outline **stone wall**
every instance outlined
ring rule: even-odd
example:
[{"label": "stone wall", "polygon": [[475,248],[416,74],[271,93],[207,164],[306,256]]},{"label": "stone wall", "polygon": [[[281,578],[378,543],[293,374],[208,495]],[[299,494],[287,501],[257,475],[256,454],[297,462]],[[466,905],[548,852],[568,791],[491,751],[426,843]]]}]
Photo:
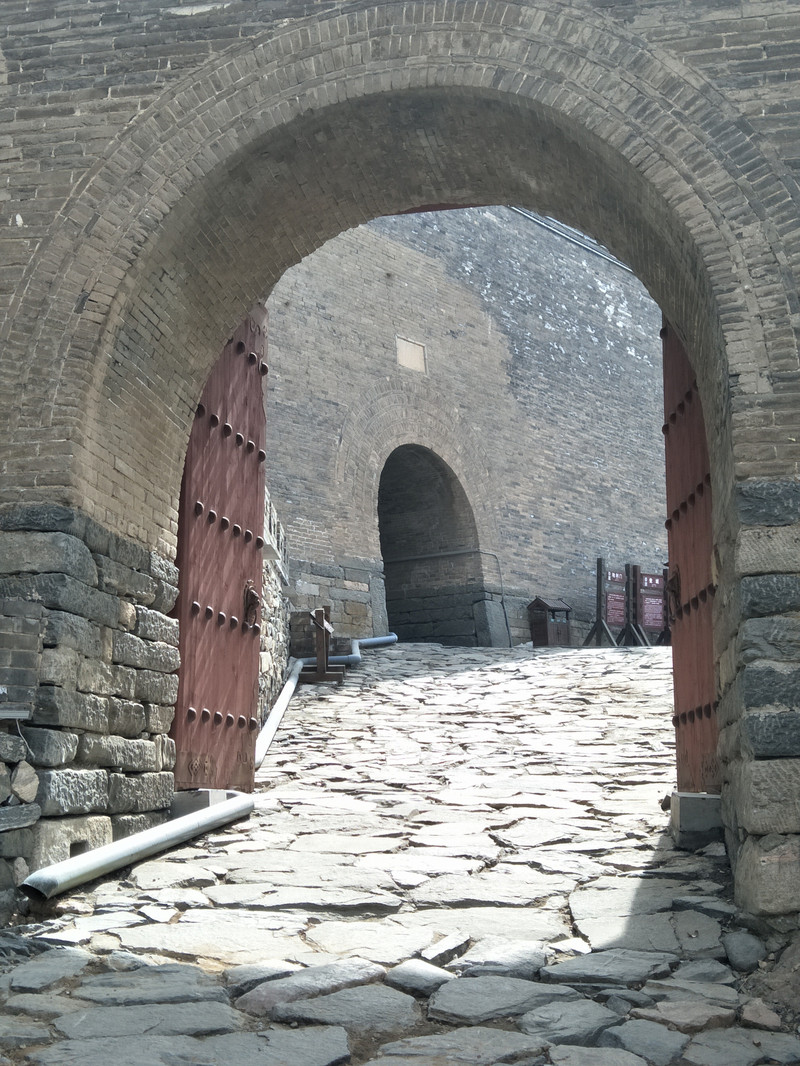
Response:
[{"label": "stone wall", "polygon": [[[179,659],[177,621],[167,616],[177,596],[177,570],[169,560],[107,531],[72,509],[54,506],[4,507],[0,513],[0,599],[5,637],[19,661],[29,664],[10,679],[19,683],[0,704],[0,713],[14,714],[0,740],[11,788],[0,808],[0,852],[7,863],[21,858],[34,869],[163,821],[173,793],[174,743],[167,735],[173,717]],[[14,785],[32,766],[37,777],[33,790],[21,795]],[[25,866],[18,862],[15,873],[25,875]]]},{"label": "stone wall", "polygon": [[[386,580],[389,624],[401,637],[467,643],[503,643],[529,640],[526,605],[538,595],[572,604],[575,642],[587,632],[594,618],[597,555],[618,567],[629,561],[660,574],[666,556],[660,313],[633,274],[593,242],[556,224],[502,207],[382,219],[335,239],[285,275],[270,297],[270,357],[268,438],[271,489],[287,525],[291,546],[291,598],[299,609],[330,603],[336,632],[353,637],[377,632],[374,602]],[[398,363],[397,337],[424,348],[422,371]],[[384,563],[387,557],[416,557],[408,564]]]}]

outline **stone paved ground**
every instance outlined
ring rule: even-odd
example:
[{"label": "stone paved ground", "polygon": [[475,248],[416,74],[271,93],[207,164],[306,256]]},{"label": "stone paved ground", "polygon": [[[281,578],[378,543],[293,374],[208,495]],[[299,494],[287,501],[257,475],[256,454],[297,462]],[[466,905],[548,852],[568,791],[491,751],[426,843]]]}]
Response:
[{"label": "stone paved ground", "polygon": [[[719,844],[693,855],[672,848],[659,802],[673,787],[669,653],[662,650],[467,650],[408,644],[371,653],[342,685],[300,690],[258,778],[255,814],[238,824],[50,903],[1,938],[0,1062],[129,1066],[285,1066],[448,1066],[509,1063],[560,1066],[749,1066],[800,1061],[796,1024],[800,941],[791,942],[792,922],[773,929],[737,913],[730,901],[730,876]],[[782,1007],[777,1015],[758,993]]]}]

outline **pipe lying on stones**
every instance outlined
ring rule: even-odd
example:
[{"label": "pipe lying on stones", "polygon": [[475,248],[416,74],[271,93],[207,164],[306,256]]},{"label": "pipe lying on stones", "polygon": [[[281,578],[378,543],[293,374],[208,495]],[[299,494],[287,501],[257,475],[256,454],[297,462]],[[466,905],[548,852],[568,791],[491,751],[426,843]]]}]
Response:
[{"label": "pipe lying on stones", "polygon": [[[43,901],[102,875],[157,853],[250,814],[254,807],[254,797],[234,791],[198,790],[187,795],[188,802],[207,801],[206,806],[157,826],[35,871],[20,885],[20,889],[29,899]],[[215,801],[215,794],[227,796],[225,800]]]},{"label": "pipe lying on stones", "polygon": [[[303,667],[316,665],[316,657],[293,659],[283,687],[271,710],[257,738],[255,753],[255,769],[260,768],[297,686]],[[331,665],[356,665],[362,661],[361,649],[391,645],[398,641],[397,634],[391,633],[384,636],[353,639],[351,643],[351,653],[347,655],[331,655],[328,660]]]}]

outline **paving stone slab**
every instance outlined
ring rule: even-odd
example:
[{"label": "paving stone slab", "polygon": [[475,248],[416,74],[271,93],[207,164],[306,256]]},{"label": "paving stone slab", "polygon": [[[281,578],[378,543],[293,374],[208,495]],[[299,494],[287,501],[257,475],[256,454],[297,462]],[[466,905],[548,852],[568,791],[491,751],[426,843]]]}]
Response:
[{"label": "paving stone slab", "polygon": [[519,1062],[523,1056],[536,1056],[544,1050],[545,1043],[526,1035],[487,1027],[476,1026],[456,1029],[445,1033],[401,1039],[381,1046],[378,1058],[372,1060],[364,1066],[456,1066],[491,1066],[502,1061]]},{"label": "paving stone slab", "polygon": [[330,965],[310,967],[287,977],[264,982],[236,1000],[237,1009],[259,1016],[271,1016],[277,1007],[294,1001],[333,993],[380,979],[386,974],[382,966],[363,959],[347,959]]},{"label": "paving stone slab", "polygon": [[92,961],[92,955],[81,950],[65,948],[49,950],[15,968],[11,980],[11,988],[16,991],[37,992],[63,979],[77,975]]},{"label": "paving stone slab", "polygon": [[642,1020],[631,1020],[605,1030],[598,1038],[597,1042],[599,1047],[619,1048],[641,1056],[654,1066],[669,1066],[673,1063],[677,1063],[683,1050],[689,1042],[689,1036],[671,1031],[664,1025]]},{"label": "paving stone slab", "polygon": [[590,884],[576,888],[569,897],[570,908],[576,921],[636,914],[649,914],[670,910],[675,896],[685,894],[685,882],[675,879],[654,877],[645,879],[627,876],[599,878]]},{"label": "paving stone slab", "polygon": [[75,996],[52,993],[23,993],[9,996],[4,1005],[6,1009],[14,1013],[19,1013],[49,1017],[55,1017],[78,1010],[89,1008],[93,1005],[88,1001]]},{"label": "paving stone slab", "polygon": [[444,985],[432,995],[428,1007],[428,1017],[433,1020],[456,1024],[478,1025],[492,1019],[522,1014],[541,1004],[556,1000],[580,1001],[580,995],[572,989],[539,983],[520,979],[495,976],[458,978]]},{"label": "paving stone slab", "polygon": [[540,969],[546,962],[545,944],[535,941],[514,941],[496,937],[485,937],[467,952],[448,964],[448,968],[455,970],[462,976],[498,976],[513,977],[531,980],[536,978]]},{"label": "paving stone slab", "polygon": [[112,972],[88,977],[80,985],[80,996],[95,1003],[109,1005],[130,1005],[146,1003],[178,1003],[214,1000],[220,1002],[228,1002],[228,994],[217,978],[209,976],[195,966],[174,963],[157,966],[146,966],[122,973]]},{"label": "paving stone slab", "polygon": [[213,1036],[202,1039],[189,1036],[139,1036],[135,1041],[127,1037],[85,1040],[67,1040],[54,1044],[49,1048],[29,1053],[29,1060],[37,1066],[122,1066],[243,1066],[334,1066],[349,1061],[350,1055],[345,1031],[336,1027],[321,1026],[307,1030],[287,1031],[281,1030]]},{"label": "paving stone slab", "polygon": [[561,1045],[549,1048],[549,1055],[552,1066],[647,1066],[646,1060],[629,1052],[619,1049],[595,1048],[589,1048],[578,1046]]},{"label": "paving stone slab", "polygon": [[763,1061],[789,1064],[800,1062],[800,1041],[790,1035],[757,1032],[750,1030],[735,1028],[696,1035],[684,1051],[680,1066],[750,1066]]},{"label": "paving stone slab", "polygon": [[341,1026],[349,1032],[374,1034],[399,1033],[418,1024],[422,1017],[420,1009],[413,997],[388,986],[371,984],[348,988],[326,995],[279,1004],[273,1008],[272,1015],[275,1020],[289,1023],[322,1024]]},{"label": "paving stone slab", "polygon": [[287,977],[301,969],[299,964],[282,960],[265,960],[264,962],[231,967],[224,971],[224,977],[227,984],[229,994],[233,997],[239,997],[265,981]]},{"label": "paving stone slab", "polygon": [[699,982],[717,983],[733,985],[737,979],[730,968],[717,960],[709,959],[698,959],[681,962],[672,975],[675,980]]},{"label": "paving stone slab", "polygon": [[683,1033],[692,1034],[711,1029],[727,1028],[733,1025],[736,1018],[736,1010],[700,1000],[688,999],[664,999],[652,1007],[635,1008],[631,1010],[631,1017],[660,1023]]},{"label": "paving stone slab", "polygon": [[214,1001],[205,1001],[199,1003],[149,1004],[130,1006],[99,1006],[89,1010],[65,1015],[55,1020],[55,1027],[68,1039],[89,1040],[102,1037],[121,1036],[132,1037],[147,1033],[151,1035],[191,1035],[234,1032],[244,1026],[243,1016],[226,1004]]},{"label": "paving stone slab", "polygon": [[646,982],[640,990],[654,1001],[673,1000],[690,1000],[701,1001],[728,1008],[735,1009],[740,1005],[740,996],[737,990],[728,985],[717,982],[688,981],[681,979],[677,972],[669,977]]},{"label": "paving stone slab", "polygon": [[50,1039],[50,1031],[48,1027],[32,1019],[24,1014],[0,1014],[0,1048],[15,1049],[42,1042]]},{"label": "paving stone slab", "polygon": [[678,959],[674,954],[659,952],[647,952],[622,949],[612,949],[581,956],[543,967],[539,973],[543,980],[576,984],[581,983],[612,985],[631,985],[640,984],[650,978],[666,976]]},{"label": "paving stone slab", "polygon": [[335,921],[323,922],[310,928],[306,936],[307,942],[318,949],[335,954],[357,956],[386,965],[395,965],[429,946],[434,938],[434,930],[424,925],[416,926],[398,915],[398,919],[369,919],[357,921]]},{"label": "paving stone slab", "polygon": [[390,986],[412,995],[428,997],[446,982],[455,979],[453,974],[422,959],[409,959],[390,969],[386,974],[385,983]]},{"label": "paving stone slab", "polygon": [[524,1032],[554,1044],[562,1043],[581,1046],[592,1046],[606,1028],[619,1023],[620,1015],[612,1010],[590,1000],[558,1000],[548,1003],[543,1003],[525,1014],[517,1020],[518,1027]]}]

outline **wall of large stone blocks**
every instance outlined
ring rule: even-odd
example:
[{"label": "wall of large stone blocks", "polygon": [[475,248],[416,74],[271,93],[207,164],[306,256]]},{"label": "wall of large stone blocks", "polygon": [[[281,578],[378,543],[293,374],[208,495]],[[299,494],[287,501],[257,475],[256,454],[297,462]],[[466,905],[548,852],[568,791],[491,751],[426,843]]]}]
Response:
[{"label": "wall of large stone blocks", "polygon": [[[406,541],[396,522],[394,555],[417,555],[424,540],[431,555],[467,546],[474,554],[429,561],[427,571],[405,579],[409,598],[418,605],[425,584],[440,601],[424,605],[425,627],[414,630],[418,638],[488,642],[480,627],[487,599],[506,608],[514,641],[528,640],[526,605],[537,595],[570,603],[576,642],[594,621],[597,556],[618,567],[630,561],[659,574],[666,558],[660,312],[632,273],[588,239],[523,212],[498,207],[385,218],[338,237],[285,275],[270,297],[270,371],[268,393],[269,483],[289,536],[291,597],[299,610],[330,601],[337,632],[355,636],[374,632],[372,583],[379,590],[384,571],[379,531],[379,485],[394,449],[424,448],[453,472],[476,542],[464,546],[437,530],[437,491],[426,494],[424,472],[402,469],[410,494],[428,499],[423,511],[405,513]],[[457,634],[445,621],[456,595],[482,605]],[[398,363],[397,337],[424,347],[424,370],[411,369]],[[388,611],[408,636],[401,603]],[[493,638],[507,643],[507,630],[500,613]],[[460,521],[454,510],[448,521],[454,538]]]}]

